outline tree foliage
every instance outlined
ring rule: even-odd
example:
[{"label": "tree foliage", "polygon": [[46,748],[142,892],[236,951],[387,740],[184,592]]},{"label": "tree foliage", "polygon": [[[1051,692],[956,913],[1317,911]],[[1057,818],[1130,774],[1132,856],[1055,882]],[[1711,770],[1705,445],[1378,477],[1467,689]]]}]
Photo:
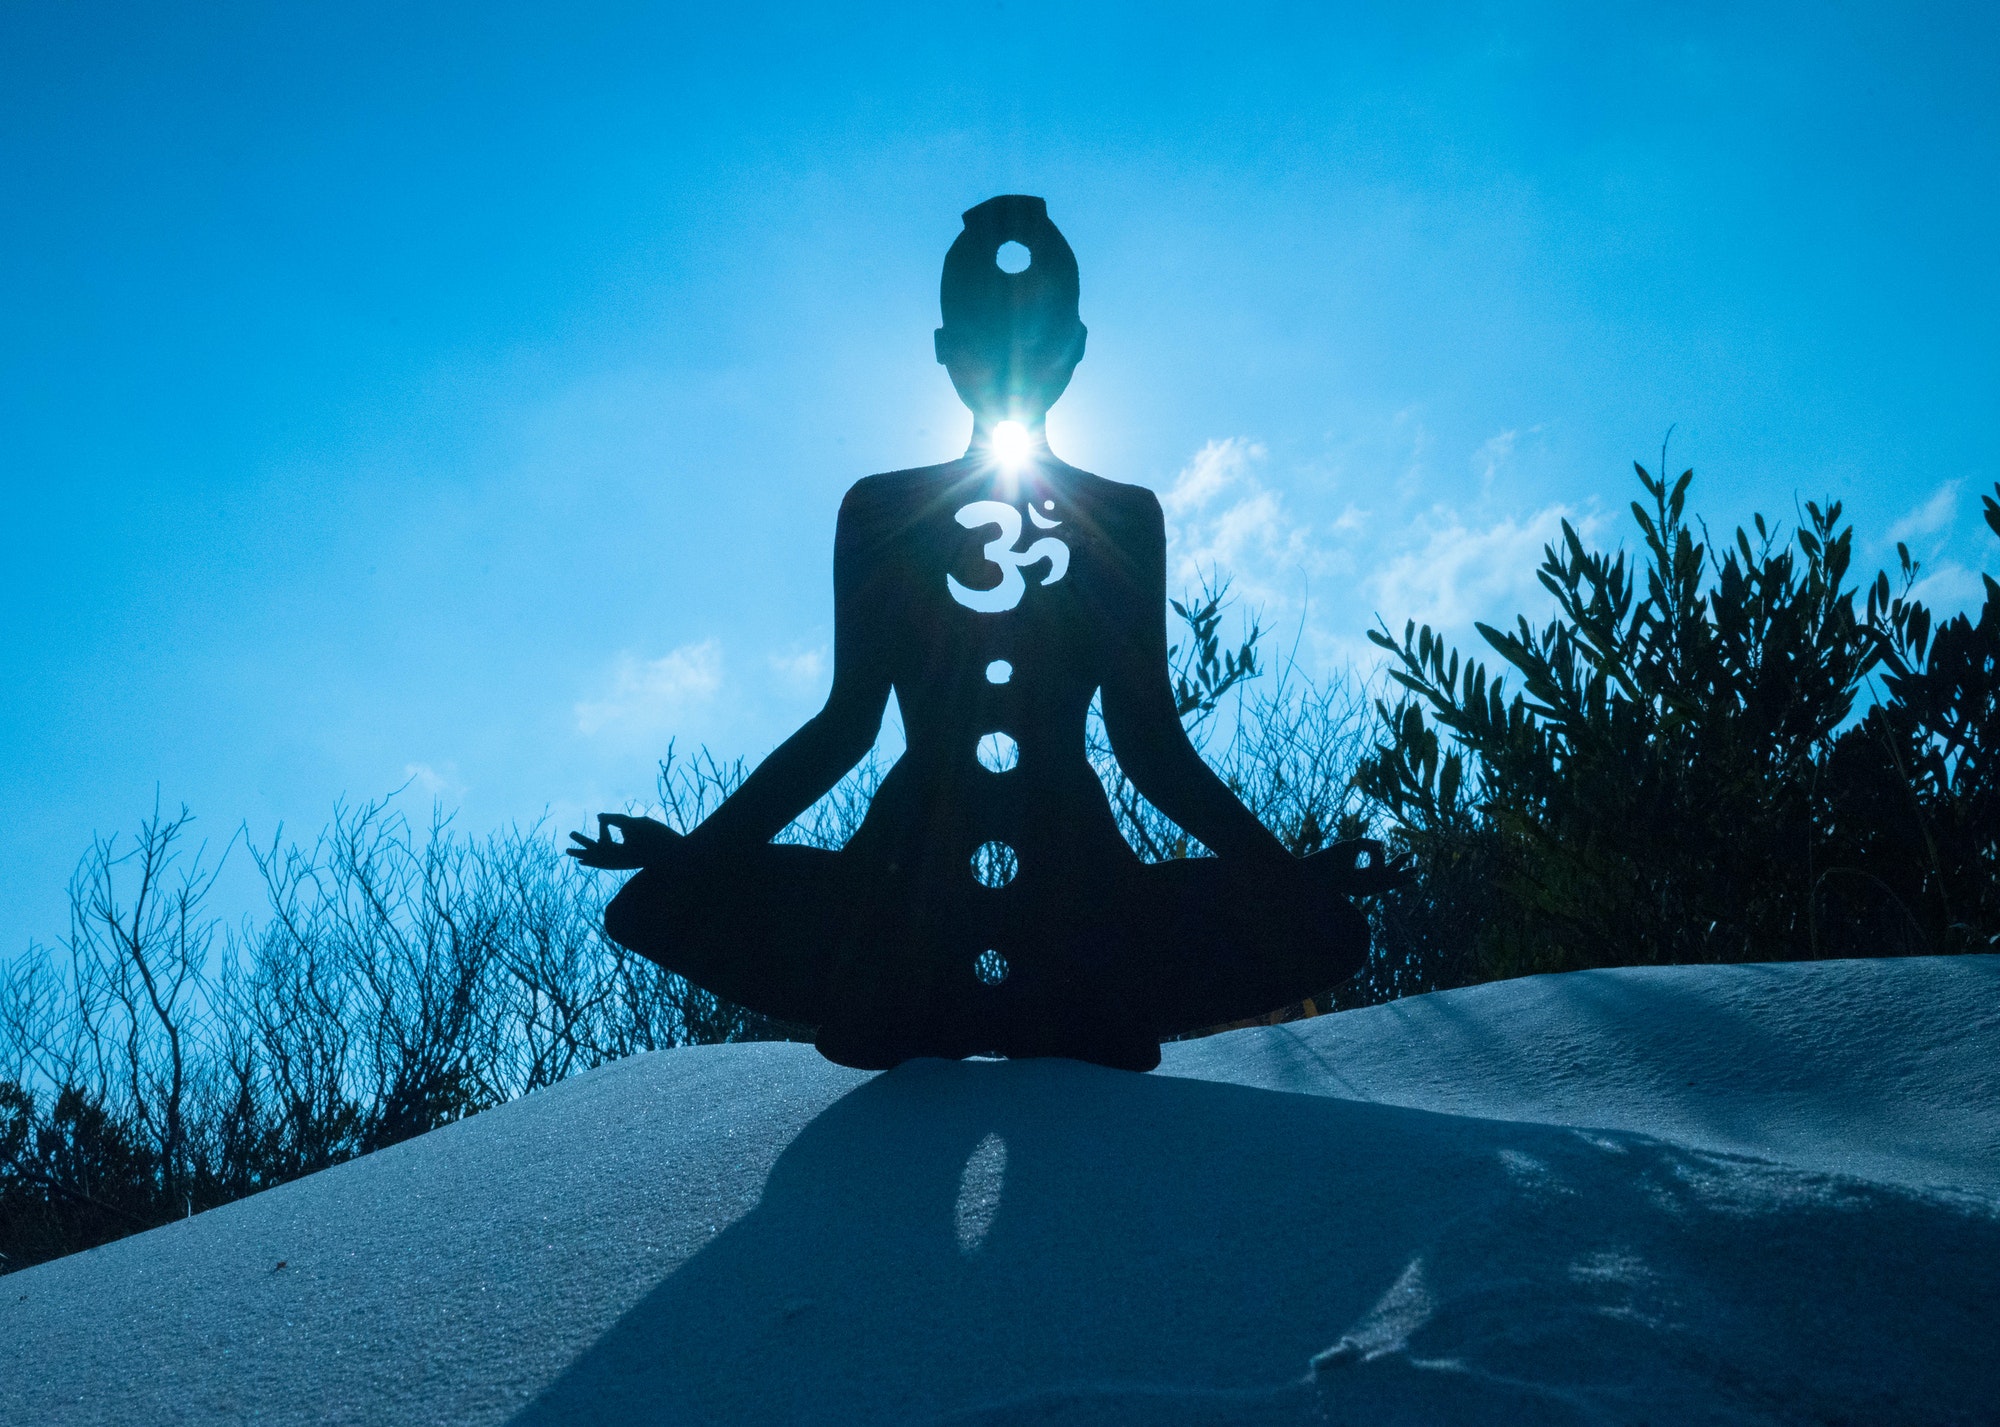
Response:
[{"label": "tree foliage", "polygon": [[71,888],[72,930],[56,948],[32,947],[0,979],[0,1270],[13,1269],[192,1213],[349,1159],[638,1051],[782,1032],[610,942],[601,931],[605,887],[564,858],[540,826],[474,839],[456,833],[442,815],[415,829],[385,801],[341,809],[309,846],[275,841],[250,853],[264,885],[266,914],[253,925],[231,928],[207,909],[215,869],[186,839],[193,821],[186,812],[147,819],[129,846],[104,838],[87,851]]},{"label": "tree foliage", "polygon": [[1720,548],[1686,514],[1691,471],[1672,481],[1636,467],[1649,501],[1632,504],[1643,556],[1591,551],[1567,521],[1538,572],[1557,609],[1544,626],[1478,627],[1501,667],[1462,657],[1429,627],[1374,632],[1403,696],[1378,704],[1382,735],[1356,778],[1422,869],[1416,883],[1385,910],[1439,984],[1588,966],[1963,950],[1995,938],[1995,677],[2000,658],[2000,609],[1992,579],[1978,621],[1959,616],[1930,634],[1931,614],[1909,594],[1918,571],[1903,550],[1901,592],[1882,574],[1863,593],[1849,582],[1853,540],[1839,504],[1810,505],[1790,541],[1777,538],[1760,515]]}]

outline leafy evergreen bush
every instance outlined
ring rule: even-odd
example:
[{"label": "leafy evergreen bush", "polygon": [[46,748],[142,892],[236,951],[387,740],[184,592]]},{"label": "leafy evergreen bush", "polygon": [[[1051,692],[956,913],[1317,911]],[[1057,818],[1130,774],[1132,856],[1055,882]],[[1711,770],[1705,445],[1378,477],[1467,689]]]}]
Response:
[{"label": "leafy evergreen bush", "polygon": [[[1419,877],[1384,906],[1385,954],[1432,985],[1604,965],[1952,951],[1993,946],[1996,935],[1996,677],[2000,675],[2000,591],[1989,577],[1979,621],[1960,616],[1930,634],[1931,615],[1907,593],[1918,571],[1902,550],[1902,593],[1878,575],[1860,611],[1848,575],[1853,540],[1838,503],[1810,506],[1792,542],[1775,538],[1760,515],[1719,552],[1687,522],[1688,471],[1672,482],[1636,467],[1650,502],[1631,505],[1644,544],[1644,561],[1588,550],[1568,522],[1539,570],[1558,612],[1544,627],[1477,628],[1505,669],[1464,658],[1428,627],[1373,633],[1404,696],[1377,704],[1383,736],[1357,773],[1357,785],[1379,804],[1398,844],[1416,854]],[[1856,721],[1856,705],[1875,671],[1884,673],[1882,696]],[[2000,506],[1986,500],[1987,520],[2000,535]]]}]

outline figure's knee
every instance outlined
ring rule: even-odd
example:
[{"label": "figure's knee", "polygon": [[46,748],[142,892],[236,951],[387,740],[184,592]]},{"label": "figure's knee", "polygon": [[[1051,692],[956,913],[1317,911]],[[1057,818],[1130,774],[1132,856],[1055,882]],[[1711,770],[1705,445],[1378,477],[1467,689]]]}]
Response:
[{"label": "figure's knee", "polygon": [[648,925],[657,921],[657,889],[651,885],[653,880],[647,871],[642,870],[627,881],[606,906],[603,919],[605,934],[612,940],[632,950],[643,951],[650,938],[647,934]]},{"label": "figure's knee", "polygon": [[1366,913],[1358,903],[1322,878],[1312,878],[1303,889],[1295,905],[1294,915],[1300,923],[1300,931],[1336,960],[1356,968],[1367,958],[1371,937],[1370,925]]}]

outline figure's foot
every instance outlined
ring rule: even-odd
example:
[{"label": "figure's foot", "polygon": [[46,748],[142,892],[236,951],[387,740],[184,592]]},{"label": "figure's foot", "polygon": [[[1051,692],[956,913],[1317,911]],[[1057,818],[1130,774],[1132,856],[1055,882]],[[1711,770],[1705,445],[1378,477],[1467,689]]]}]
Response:
[{"label": "figure's foot", "polygon": [[837,1064],[858,1070],[877,1071],[890,1069],[911,1056],[891,1042],[890,1038],[878,1032],[871,1033],[859,1027],[846,1025],[827,1025],[820,1028],[815,1039],[815,1047],[823,1057]]},{"label": "figure's foot", "polygon": [[[1158,1038],[1137,1027],[1099,1025],[1003,1052],[1009,1058],[1061,1057],[1140,1074],[1151,1071],[1161,1063]],[[820,1054],[834,1063],[860,1070],[883,1071],[919,1057],[958,1059],[981,1053],[925,1043],[920,1038],[888,1028],[832,1023],[820,1029],[814,1042]]]},{"label": "figure's foot", "polygon": [[1094,1040],[1087,1046],[1072,1053],[1073,1057],[1108,1068],[1143,1073],[1150,1072],[1161,1063],[1160,1045],[1150,1034],[1133,1037],[1106,1037]]},{"label": "figure's foot", "polygon": [[923,1057],[959,1059],[976,1052],[954,1047],[912,1032],[907,1027],[859,1022],[836,1022],[821,1026],[816,1036],[815,1045],[821,1055],[837,1064],[860,1070],[877,1071],[888,1070],[909,1060]]},{"label": "figure's foot", "polygon": [[1074,1059],[1108,1068],[1143,1073],[1156,1069],[1161,1059],[1158,1037],[1136,1023],[1103,1021],[1092,1025],[1069,1027],[1032,1046],[1009,1052],[1015,1056],[1048,1056]]}]

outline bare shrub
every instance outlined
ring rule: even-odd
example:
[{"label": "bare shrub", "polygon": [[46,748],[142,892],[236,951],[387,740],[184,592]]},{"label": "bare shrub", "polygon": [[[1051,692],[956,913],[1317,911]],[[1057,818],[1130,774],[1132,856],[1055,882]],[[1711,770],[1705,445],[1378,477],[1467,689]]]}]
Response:
[{"label": "bare shrub", "polygon": [[310,846],[274,840],[249,852],[264,883],[266,914],[243,930],[225,926],[205,905],[221,862],[186,846],[190,814],[149,818],[130,845],[99,838],[83,858],[71,886],[72,931],[57,948],[34,946],[0,977],[0,1268],[11,1269],[95,1244],[342,1162],[635,1052],[787,1033],[617,946],[601,932],[606,887],[562,855],[543,824],[468,838],[440,811],[417,827],[385,800],[340,808]]}]

